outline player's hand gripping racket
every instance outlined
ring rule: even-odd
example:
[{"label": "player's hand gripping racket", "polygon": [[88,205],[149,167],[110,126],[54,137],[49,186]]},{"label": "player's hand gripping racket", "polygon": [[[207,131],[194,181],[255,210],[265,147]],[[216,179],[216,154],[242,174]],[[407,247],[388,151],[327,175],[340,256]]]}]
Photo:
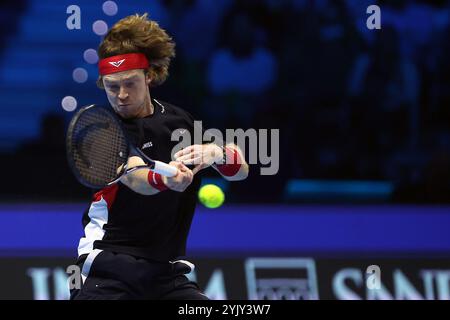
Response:
[{"label": "player's hand gripping racket", "polygon": [[[169,177],[176,176],[178,169],[165,163],[153,160],[148,157],[141,151],[133,146],[129,141],[118,117],[112,110],[95,105],[91,105],[82,108],[75,114],[70,123],[67,134],[66,141],[67,155],[69,164],[78,181],[87,187],[99,189],[117,182],[123,175],[144,167],[149,168],[162,175]],[[127,160],[132,155],[139,155],[147,165],[142,165],[131,168],[127,168]]]}]

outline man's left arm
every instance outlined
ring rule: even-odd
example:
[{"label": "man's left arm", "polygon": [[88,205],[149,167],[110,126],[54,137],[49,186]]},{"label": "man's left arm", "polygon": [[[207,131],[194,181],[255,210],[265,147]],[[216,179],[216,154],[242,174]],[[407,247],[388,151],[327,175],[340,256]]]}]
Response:
[{"label": "man's left arm", "polygon": [[197,165],[192,171],[194,174],[201,170],[211,166],[223,176],[226,180],[233,181],[239,181],[247,178],[249,171],[249,167],[244,157],[241,149],[236,145],[231,143],[222,147],[212,143],[208,144],[192,145],[179,151],[174,155],[175,161],[179,161],[187,165]]}]

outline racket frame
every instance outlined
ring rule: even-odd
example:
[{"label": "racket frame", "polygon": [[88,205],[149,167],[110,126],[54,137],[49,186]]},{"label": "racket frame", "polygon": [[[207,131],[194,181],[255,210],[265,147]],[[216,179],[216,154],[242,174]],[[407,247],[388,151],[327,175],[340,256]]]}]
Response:
[{"label": "racket frame", "polygon": [[75,164],[73,155],[74,151],[72,145],[73,132],[79,118],[85,111],[94,107],[98,108],[102,108],[111,114],[114,120],[122,132],[127,143],[127,153],[126,158],[128,159],[131,154],[141,157],[145,164],[136,166],[129,169],[127,168],[128,162],[125,163],[121,171],[114,180],[103,186],[104,187],[109,186],[117,182],[125,175],[141,169],[149,169],[153,170],[157,173],[170,177],[177,175],[178,169],[163,162],[152,159],[132,144],[117,115],[112,111],[106,108],[92,104],[80,109],[71,120],[67,132],[66,139],[67,157],[70,168],[79,182],[88,187],[96,189],[102,188],[102,186],[90,184],[80,173]]}]

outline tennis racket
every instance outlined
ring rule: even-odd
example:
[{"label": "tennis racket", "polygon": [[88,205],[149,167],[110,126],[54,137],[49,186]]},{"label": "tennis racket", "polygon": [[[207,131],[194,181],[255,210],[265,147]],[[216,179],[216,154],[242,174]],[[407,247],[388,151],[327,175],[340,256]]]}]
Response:
[{"label": "tennis racket", "polygon": [[[115,113],[110,109],[94,105],[90,105],[80,109],[74,116],[69,125],[66,140],[66,148],[69,165],[74,174],[80,183],[90,188],[100,189],[116,182],[124,175],[136,170],[143,168],[149,168],[162,175],[169,177],[176,176],[178,169],[165,163],[160,161],[152,160],[141,151],[131,144],[122,126],[121,121]],[[132,168],[127,168],[127,161],[129,156],[137,155],[141,157],[146,164],[137,166]]]}]

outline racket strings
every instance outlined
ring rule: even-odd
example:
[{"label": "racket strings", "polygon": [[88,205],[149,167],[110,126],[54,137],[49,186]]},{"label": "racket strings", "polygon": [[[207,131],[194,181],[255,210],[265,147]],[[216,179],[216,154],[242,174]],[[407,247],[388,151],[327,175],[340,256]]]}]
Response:
[{"label": "racket strings", "polygon": [[125,137],[119,125],[109,112],[100,108],[94,108],[84,111],[77,120],[76,126],[73,131],[72,146],[74,161],[80,176],[91,186],[103,186],[114,180],[119,176],[118,169],[126,161],[128,154],[128,145]]}]

